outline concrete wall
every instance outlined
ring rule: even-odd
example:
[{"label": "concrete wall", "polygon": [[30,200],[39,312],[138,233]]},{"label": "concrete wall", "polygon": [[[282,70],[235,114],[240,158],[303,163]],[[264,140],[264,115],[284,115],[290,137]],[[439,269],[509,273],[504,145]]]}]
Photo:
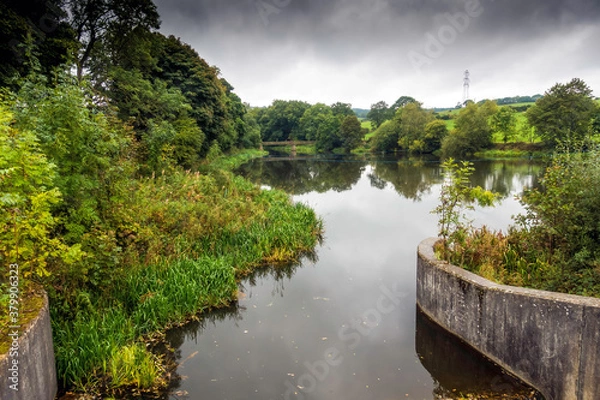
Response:
[{"label": "concrete wall", "polygon": [[472,273],[435,258],[433,246],[438,239],[428,239],[420,243],[418,250],[417,283],[417,303],[424,312],[436,322],[527,383],[536,388],[549,400],[585,400],[600,399],[600,299],[589,298],[495,284]]},{"label": "concrete wall", "polygon": [[[10,357],[10,353],[0,355],[0,399],[5,400],[53,400],[57,391],[57,381],[51,327],[47,298],[45,295],[43,307],[38,315],[27,327],[21,327],[18,343],[18,357]],[[14,365],[13,359],[18,361],[18,392],[10,388],[14,383],[15,371],[8,370]]]}]

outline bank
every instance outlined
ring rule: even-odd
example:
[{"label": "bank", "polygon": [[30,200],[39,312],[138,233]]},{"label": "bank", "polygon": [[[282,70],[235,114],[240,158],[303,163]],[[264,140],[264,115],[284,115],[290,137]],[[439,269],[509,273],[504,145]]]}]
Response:
[{"label": "bank", "polygon": [[547,400],[590,400],[600,398],[600,387],[596,379],[600,374],[600,303],[599,299],[496,284],[461,268],[437,259],[434,252],[434,245],[438,239],[427,239],[420,243],[418,250],[417,273],[417,303],[420,309],[437,323],[504,368],[541,392]]}]

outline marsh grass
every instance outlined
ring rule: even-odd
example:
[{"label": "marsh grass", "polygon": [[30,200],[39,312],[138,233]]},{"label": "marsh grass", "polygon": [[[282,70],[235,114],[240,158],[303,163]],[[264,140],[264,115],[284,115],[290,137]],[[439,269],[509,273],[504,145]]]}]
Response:
[{"label": "marsh grass", "polygon": [[55,307],[52,317],[59,378],[63,387],[74,387],[81,391],[94,392],[103,389],[106,394],[125,385],[147,390],[165,385],[164,369],[152,367],[156,362],[140,342],[169,327],[197,318],[198,313],[225,306],[237,299],[238,279],[263,266],[296,261],[304,254],[312,251],[322,234],[322,224],[313,211],[303,204],[292,204],[288,195],[279,191],[264,191],[242,178],[220,169],[209,173],[176,172],[140,181],[130,195],[127,206],[121,210],[122,230],[118,235],[122,247],[120,273],[111,286],[98,293],[81,291],[69,313],[61,312],[61,307]]}]

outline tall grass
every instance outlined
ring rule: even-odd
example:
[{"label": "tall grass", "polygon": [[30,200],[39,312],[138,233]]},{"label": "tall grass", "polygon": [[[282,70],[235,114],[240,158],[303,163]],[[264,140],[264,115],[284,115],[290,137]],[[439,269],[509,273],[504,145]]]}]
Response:
[{"label": "tall grass", "polygon": [[94,391],[97,387],[110,388],[132,385],[147,390],[161,381],[156,358],[135,343],[141,338],[190,319],[199,312],[224,306],[236,298],[238,278],[261,266],[298,260],[301,254],[311,251],[319,239],[322,229],[321,222],[312,210],[301,204],[292,204],[287,194],[279,191],[263,191],[244,179],[222,171],[215,171],[210,174],[176,172],[169,176],[154,177],[141,182],[131,194],[127,208],[122,210],[123,250],[120,268],[125,270],[102,294],[80,292],[75,311],[65,314],[56,306],[52,317],[59,378],[64,387],[74,386],[80,390]]}]

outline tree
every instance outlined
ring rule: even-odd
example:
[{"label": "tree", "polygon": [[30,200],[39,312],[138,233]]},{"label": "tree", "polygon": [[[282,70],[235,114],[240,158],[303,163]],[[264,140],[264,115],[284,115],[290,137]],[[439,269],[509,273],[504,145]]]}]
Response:
[{"label": "tree", "polygon": [[348,116],[355,115],[354,111],[352,109],[352,105],[349,103],[336,102],[330,106],[332,111],[334,115],[339,116],[344,116],[342,117]]},{"label": "tree", "polygon": [[590,130],[590,122],[597,110],[597,106],[591,95],[592,91],[583,80],[575,78],[566,84],[558,83],[548,90],[542,98],[536,101],[535,105],[527,111],[527,117],[530,124],[534,127],[541,138],[550,144],[554,146],[562,142],[580,141],[588,137]]},{"label": "tree", "polygon": [[[61,0],[2,0],[0,8],[0,61],[0,86],[10,86],[13,90],[18,90],[18,85],[13,79],[18,75],[24,77],[31,73],[34,67],[40,67],[40,71],[48,76],[54,68],[69,61],[77,45],[74,32],[65,21],[66,13],[60,8]],[[39,64],[34,66],[33,57]]]},{"label": "tree", "polygon": [[52,262],[58,260],[68,263],[78,261],[83,255],[78,244],[70,248],[58,237],[53,237],[52,233],[60,220],[51,214],[52,209],[61,202],[61,194],[54,184],[56,169],[42,152],[37,138],[32,132],[15,129],[11,124],[13,117],[5,105],[0,105],[0,193],[0,259],[6,267],[10,263],[18,263],[25,277],[30,278],[46,277],[54,272],[51,267]]},{"label": "tree", "polygon": [[516,113],[514,109],[508,106],[504,106],[499,109],[497,113],[492,116],[491,123],[492,130],[502,135],[503,142],[506,143],[511,140],[514,136],[516,132]]},{"label": "tree", "polygon": [[371,110],[367,115],[367,119],[371,120],[376,130],[385,121],[389,118],[389,111],[387,103],[384,101],[379,101],[371,106]]},{"label": "tree", "polygon": [[300,128],[300,121],[306,110],[311,107],[308,103],[300,101],[296,101],[274,100],[271,106],[266,109],[262,114],[258,122],[261,126],[264,141],[285,141],[293,138],[302,140],[306,138]]},{"label": "tree", "polygon": [[76,34],[77,40],[82,44],[77,59],[77,77],[81,80],[84,69],[88,67],[89,60],[97,46],[105,47],[104,51],[117,48],[125,42],[121,41],[132,31],[139,27],[149,30],[158,29],[160,25],[158,12],[152,0],[68,0],[67,5],[70,16],[70,23]]},{"label": "tree", "polygon": [[386,121],[374,132],[371,138],[371,150],[379,152],[394,152],[398,150],[399,127],[398,124],[393,121]]},{"label": "tree", "polygon": [[361,142],[363,134],[361,123],[355,115],[347,115],[343,120],[340,127],[340,136],[342,147],[347,153],[359,146]]},{"label": "tree", "polygon": [[311,141],[317,139],[319,127],[326,116],[333,115],[332,108],[322,103],[317,103],[306,110],[301,118],[299,122],[299,128],[302,136],[307,140]]},{"label": "tree", "polygon": [[398,109],[403,107],[410,103],[417,103],[417,99],[416,101],[413,97],[407,96],[401,96],[401,97],[397,99],[395,103],[390,107],[391,115],[392,116]]},{"label": "tree", "polygon": [[460,157],[471,155],[476,152],[491,146],[492,142],[492,131],[488,121],[493,114],[497,111],[497,107],[494,102],[488,101],[480,106],[470,101],[465,108],[461,109],[456,119],[455,130],[448,135],[443,142],[442,149],[445,154]]},{"label": "tree", "polygon": [[440,120],[434,120],[425,125],[425,136],[421,139],[422,147],[420,152],[425,153],[432,153],[440,149],[442,143],[448,132],[447,126],[445,122]]},{"label": "tree", "polygon": [[414,102],[410,102],[396,112],[398,122],[399,120],[400,126],[398,144],[401,149],[412,152],[423,152],[424,149],[422,140],[425,135],[425,126],[435,118],[432,113],[421,108],[420,103]]},{"label": "tree", "polygon": [[447,259],[449,253],[462,244],[471,226],[465,215],[465,211],[474,209],[476,203],[482,206],[491,206],[497,198],[497,195],[478,186],[472,187],[469,179],[474,170],[472,163],[464,161],[459,164],[449,157],[442,165],[444,172],[444,179],[440,195],[440,204],[431,212],[438,215],[439,236],[443,239],[442,246],[443,258]]},{"label": "tree", "polygon": [[340,125],[340,119],[331,113],[325,113],[320,115],[319,119],[319,123],[316,135],[316,140],[315,147],[318,152],[328,152],[343,145],[339,135]]}]

